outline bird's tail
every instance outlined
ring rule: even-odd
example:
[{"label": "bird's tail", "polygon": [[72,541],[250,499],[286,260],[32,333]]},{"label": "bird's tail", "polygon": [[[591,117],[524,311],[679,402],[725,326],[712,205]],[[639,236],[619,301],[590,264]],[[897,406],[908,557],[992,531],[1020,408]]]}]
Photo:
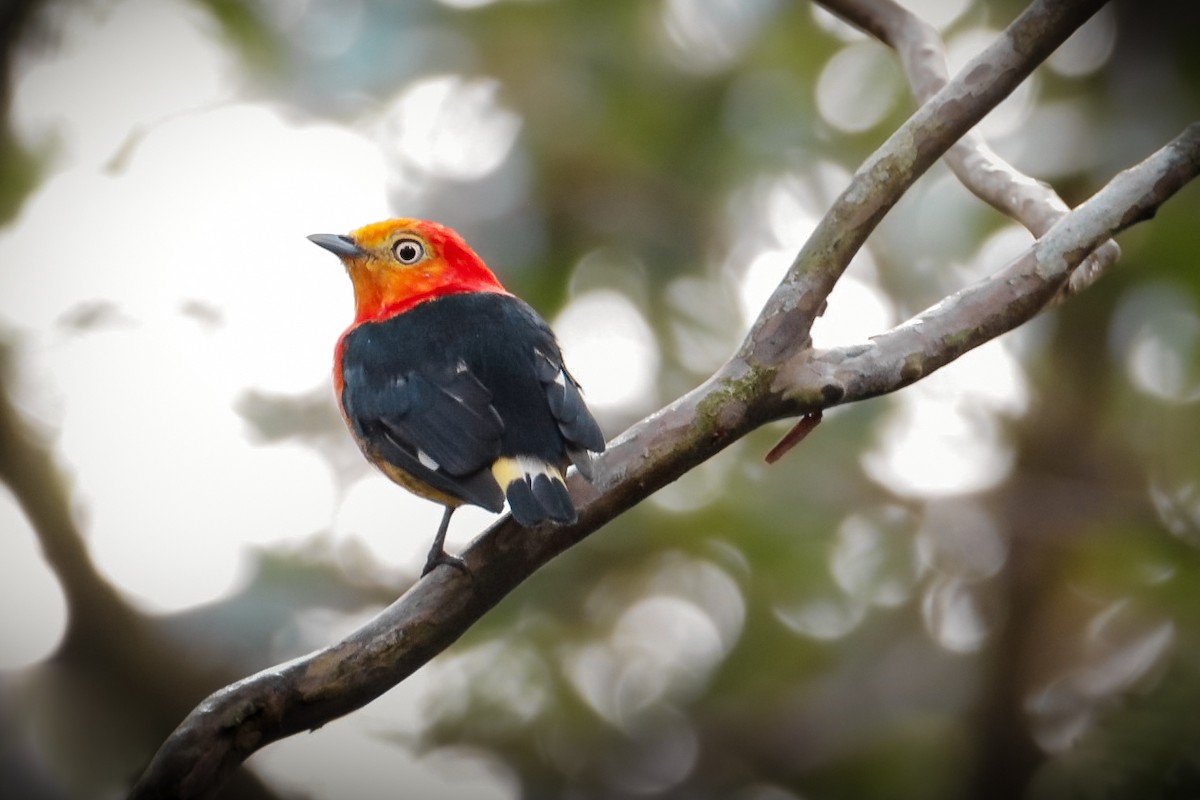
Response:
[{"label": "bird's tail", "polygon": [[501,457],[492,466],[493,476],[504,491],[513,517],[524,527],[530,527],[546,521],[552,521],[560,524],[573,523],[577,518],[577,513],[566,487],[561,471],[555,466],[530,457]]}]

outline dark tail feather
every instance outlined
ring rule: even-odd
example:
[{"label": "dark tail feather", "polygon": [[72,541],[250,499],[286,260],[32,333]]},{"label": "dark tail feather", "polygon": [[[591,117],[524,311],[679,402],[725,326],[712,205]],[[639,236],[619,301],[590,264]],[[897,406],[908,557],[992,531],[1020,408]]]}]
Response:
[{"label": "dark tail feather", "polygon": [[560,481],[543,474],[535,475],[532,481],[532,493],[545,511],[548,518],[562,523],[574,522],[577,518],[576,510],[564,484]]},{"label": "dark tail feather", "polygon": [[578,517],[570,497],[563,483],[544,474],[536,474],[530,477],[513,481],[507,486],[506,495],[513,516],[523,527],[530,527],[548,520],[561,524],[574,522]]}]

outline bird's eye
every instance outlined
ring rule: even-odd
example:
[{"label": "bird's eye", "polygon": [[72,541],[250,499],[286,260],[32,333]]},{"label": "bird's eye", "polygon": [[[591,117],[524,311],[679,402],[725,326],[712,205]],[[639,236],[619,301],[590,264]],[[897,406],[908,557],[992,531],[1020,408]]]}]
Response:
[{"label": "bird's eye", "polygon": [[393,251],[397,260],[403,264],[408,265],[414,264],[422,259],[425,253],[424,245],[419,240],[408,238],[397,240],[393,247]]}]

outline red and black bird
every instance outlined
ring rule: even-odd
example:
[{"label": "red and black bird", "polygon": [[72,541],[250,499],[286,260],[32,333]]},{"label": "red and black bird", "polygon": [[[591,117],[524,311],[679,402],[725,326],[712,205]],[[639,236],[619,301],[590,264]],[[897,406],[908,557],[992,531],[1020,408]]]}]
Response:
[{"label": "red and black bird", "polygon": [[315,234],[308,239],[341,257],[354,286],[356,318],[336,344],[333,380],[338,402],[347,425],[365,456],[393,481],[419,495],[443,504],[445,511],[422,574],[443,563],[462,568],[462,562],[444,552],[444,539],[453,510],[465,502],[499,513],[507,499],[513,517],[526,528],[544,522],[571,523],[577,512],[563,480],[569,463],[590,481],[592,453],[604,451],[605,439],[564,362],[556,338],[546,322],[528,304],[507,292],[475,252],[450,228],[425,220],[395,219],[369,225],[345,235]]}]

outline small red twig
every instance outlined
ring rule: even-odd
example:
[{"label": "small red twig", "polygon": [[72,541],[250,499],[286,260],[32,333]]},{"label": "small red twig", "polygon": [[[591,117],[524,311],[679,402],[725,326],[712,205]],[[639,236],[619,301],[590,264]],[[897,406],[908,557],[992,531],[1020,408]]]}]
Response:
[{"label": "small red twig", "polygon": [[804,415],[790,430],[766,455],[764,460],[769,464],[773,464],[800,442],[819,424],[823,417],[822,412],[818,410]]}]

